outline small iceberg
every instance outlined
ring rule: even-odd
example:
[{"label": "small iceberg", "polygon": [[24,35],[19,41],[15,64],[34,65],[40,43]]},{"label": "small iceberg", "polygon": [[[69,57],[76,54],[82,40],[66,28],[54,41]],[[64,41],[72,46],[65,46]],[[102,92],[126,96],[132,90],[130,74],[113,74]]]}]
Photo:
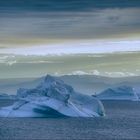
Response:
[{"label": "small iceberg", "polygon": [[72,87],[64,83],[63,81],[56,77],[53,77],[49,75],[47,75],[42,83],[35,88],[31,89],[25,89],[21,88],[17,90],[17,97],[18,101],[13,104],[12,106],[4,107],[0,109],[0,117],[96,117],[103,116],[105,115],[104,108],[102,104],[97,98],[79,93],[75,91]]},{"label": "small iceberg", "polygon": [[9,99],[9,98],[8,94],[2,93],[0,93],[0,99]]},{"label": "small iceberg", "polygon": [[16,99],[16,96],[14,95],[9,95],[5,93],[0,93],[0,100],[5,99],[9,100],[7,99],[11,100],[14,99],[12,100]]},{"label": "small iceberg", "polygon": [[135,91],[132,87],[128,86],[118,86],[120,87],[109,88],[100,93],[101,94],[96,95],[98,99],[105,100],[125,100],[138,101],[139,99],[139,98]]}]

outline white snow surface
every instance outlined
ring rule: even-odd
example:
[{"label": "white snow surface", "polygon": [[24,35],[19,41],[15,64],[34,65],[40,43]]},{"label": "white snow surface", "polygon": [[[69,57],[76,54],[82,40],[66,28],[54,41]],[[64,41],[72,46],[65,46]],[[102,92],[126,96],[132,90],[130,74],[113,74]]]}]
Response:
[{"label": "white snow surface", "polygon": [[42,83],[36,87],[32,89],[24,89],[20,88],[17,92],[17,95],[18,101],[16,102],[11,106],[6,107],[2,107],[0,110],[0,117],[96,117],[103,116],[105,115],[104,108],[101,102],[96,98],[88,95],[84,95],[75,91],[72,87],[66,84],[61,80],[58,78],[47,75]]}]

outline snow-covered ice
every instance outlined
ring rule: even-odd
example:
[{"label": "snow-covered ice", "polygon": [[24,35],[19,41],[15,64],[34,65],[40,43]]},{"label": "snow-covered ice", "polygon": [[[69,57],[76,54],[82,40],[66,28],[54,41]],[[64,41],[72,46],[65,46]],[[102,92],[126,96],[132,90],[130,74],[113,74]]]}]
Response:
[{"label": "snow-covered ice", "polygon": [[135,88],[133,88],[129,86],[124,86],[126,85],[117,87],[109,88],[105,90],[99,94],[97,96],[98,99],[107,100],[128,100],[135,101],[139,100],[139,98],[134,89]]},{"label": "snow-covered ice", "polygon": [[66,84],[61,80],[58,78],[47,75],[42,83],[40,84],[36,87],[32,89],[25,89],[21,88],[17,90],[17,95],[18,101],[13,104],[12,106],[4,107],[0,109],[0,117],[62,117],[66,116],[71,117],[94,117],[103,116],[105,115],[104,108],[101,102],[96,98],[88,95],[84,95],[75,91],[72,87]]}]

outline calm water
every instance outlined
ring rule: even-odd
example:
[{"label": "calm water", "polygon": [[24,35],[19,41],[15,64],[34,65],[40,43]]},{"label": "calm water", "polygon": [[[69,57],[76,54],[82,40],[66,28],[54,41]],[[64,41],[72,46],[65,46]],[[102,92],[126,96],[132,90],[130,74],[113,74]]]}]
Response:
[{"label": "calm water", "polygon": [[[96,118],[42,118],[0,118],[0,139],[54,139],[62,139],[60,140],[67,139],[84,139],[82,140],[88,139],[92,140],[93,139],[100,139],[105,140],[105,139],[109,140],[116,139],[139,139],[140,135],[139,130],[140,132],[140,125],[139,127],[140,121],[140,109],[139,111],[140,104],[139,102],[121,101],[105,101],[107,102],[103,102],[106,112],[106,117]],[[2,105],[0,102],[0,106]]]}]

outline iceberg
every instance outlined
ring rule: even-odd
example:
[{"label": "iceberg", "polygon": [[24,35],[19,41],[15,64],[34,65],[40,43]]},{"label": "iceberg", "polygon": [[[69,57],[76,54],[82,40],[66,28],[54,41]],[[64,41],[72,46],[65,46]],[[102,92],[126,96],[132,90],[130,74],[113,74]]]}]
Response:
[{"label": "iceberg", "polygon": [[6,107],[2,107],[0,110],[0,117],[95,117],[104,116],[105,114],[104,108],[102,104],[97,98],[87,95],[82,94],[75,91],[71,86],[66,84],[61,80],[57,77],[52,77],[54,76],[47,75],[44,79],[44,81],[42,82],[36,87],[32,89],[27,89],[21,88],[17,90],[17,98],[18,100],[13,105]]},{"label": "iceberg", "polygon": [[0,93],[0,100],[5,99],[7,99],[12,100],[13,98],[13,100],[16,99],[16,96],[12,95],[9,95],[5,93]]},{"label": "iceberg", "polygon": [[6,99],[10,97],[8,95],[4,93],[0,93],[0,99]]},{"label": "iceberg", "polygon": [[138,101],[139,99],[139,98],[134,89],[135,88],[133,88],[130,86],[124,86],[126,85],[117,87],[109,88],[100,93],[101,94],[96,95],[98,99],[105,100],[125,100]]}]

